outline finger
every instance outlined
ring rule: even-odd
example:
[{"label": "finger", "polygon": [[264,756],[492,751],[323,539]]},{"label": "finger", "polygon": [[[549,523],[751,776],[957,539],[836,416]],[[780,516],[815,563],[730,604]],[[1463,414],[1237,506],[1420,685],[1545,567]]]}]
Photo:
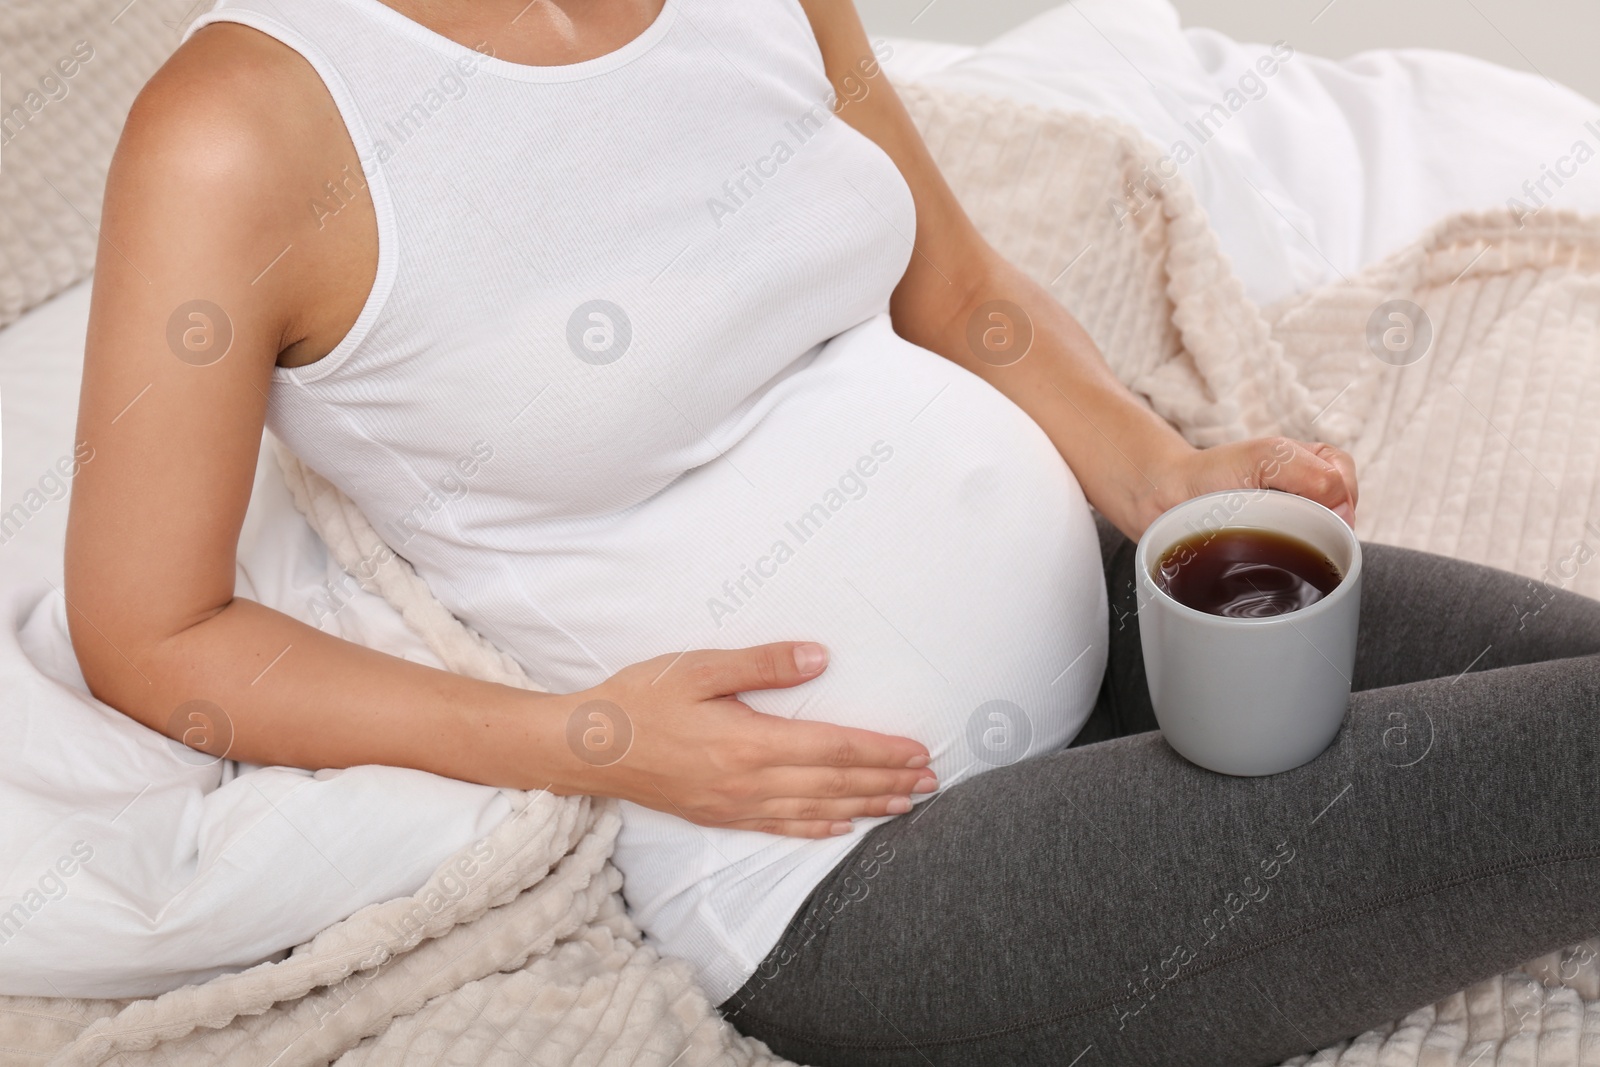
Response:
[{"label": "finger", "polygon": [[828,653],[822,645],[811,642],[780,642],[734,650],[700,650],[684,654],[664,670],[658,679],[671,678],[684,685],[694,695],[702,699],[750,691],[794,687],[817,676],[827,667]]},{"label": "finger", "polygon": [[855,825],[848,820],[790,820],[775,818],[763,818],[737,821],[729,823],[705,824],[719,828],[751,830],[769,834],[813,839],[838,837],[851,832]]},{"label": "finger", "polygon": [[825,820],[832,821],[905,814],[913,808],[911,796],[901,795],[835,800],[812,797],[786,797],[770,799],[756,804],[750,813],[752,818],[774,818],[805,821]]},{"label": "finger", "polygon": [[876,819],[881,816],[901,816],[912,809],[911,797],[852,797],[848,800],[821,800],[815,797],[777,797],[751,806],[737,822],[754,822],[763,819],[778,819],[785,822],[838,822],[853,819]]},{"label": "finger", "polygon": [[1298,494],[1336,511],[1341,505],[1351,505],[1343,474],[1337,465],[1303,442],[1292,441],[1292,457],[1286,462],[1275,464],[1264,471],[1262,486]]},{"label": "finger", "polygon": [[1355,524],[1354,506],[1355,502],[1355,491],[1354,482],[1355,472],[1353,459],[1335,446],[1322,442],[1315,442],[1306,446],[1309,452],[1334,468],[1339,478],[1343,499],[1330,504],[1327,499],[1321,500],[1354,530]]},{"label": "finger", "polygon": [[908,738],[810,720],[790,720],[758,714],[756,721],[768,726],[762,737],[771,764],[814,768],[818,767],[923,768],[931,761],[928,750],[920,743]]},{"label": "finger", "polygon": [[910,796],[933,792],[938,786],[937,777],[928,769],[893,770],[872,768],[843,768],[778,766],[765,770],[754,783],[754,796],[761,798],[858,799],[890,795]]},{"label": "finger", "polygon": [[1323,458],[1331,462],[1338,468],[1345,483],[1349,501],[1352,508],[1358,503],[1358,491],[1356,467],[1353,457],[1343,450],[1330,444],[1319,442],[1312,446]]}]

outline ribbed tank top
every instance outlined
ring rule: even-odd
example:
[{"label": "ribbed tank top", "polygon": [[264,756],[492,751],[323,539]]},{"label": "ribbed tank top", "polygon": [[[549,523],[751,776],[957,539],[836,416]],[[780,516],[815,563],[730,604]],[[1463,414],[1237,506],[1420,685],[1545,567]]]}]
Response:
[{"label": "ribbed tank top", "polygon": [[[908,187],[889,156],[831,112],[822,55],[798,0],[670,0],[644,33],[610,54],[574,65],[536,67],[507,62],[446,39],[374,0],[224,0],[194,26],[226,19],[256,28],[299,52],[324,80],[356,146],[378,223],[377,278],[353,329],[325,359],[274,373],[267,424],[293,450],[347,493],[454,613],[509,652],[554,692],[587,689],[628,664],[689,649],[810,638],[831,648],[829,670],[801,687],[747,695],[755,709],[913,736],[928,745],[944,789],[990,767],[1065,745],[1083,724],[1099,686],[1106,653],[1107,601],[1090,512],[1072,471],[1029,417],[974,374],[895,335],[886,309],[911,256],[916,213]],[[812,889],[879,820],[862,820],[853,834],[819,842],[703,827],[627,803],[615,854],[631,915],[661,951],[690,959],[716,1003],[751,976]],[[308,212],[338,210],[337,188]]]}]

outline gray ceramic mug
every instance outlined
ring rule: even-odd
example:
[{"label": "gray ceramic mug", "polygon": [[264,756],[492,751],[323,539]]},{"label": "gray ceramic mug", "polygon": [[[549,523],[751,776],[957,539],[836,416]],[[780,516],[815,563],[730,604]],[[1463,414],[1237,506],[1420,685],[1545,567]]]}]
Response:
[{"label": "gray ceramic mug", "polygon": [[[1190,761],[1217,772],[1243,776],[1269,775],[1301,766],[1323,752],[1336,735],[1348,705],[1358,628],[1362,561],[1361,546],[1350,527],[1332,511],[1307,498],[1272,490],[1239,490],[1205,494],[1175,506],[1153,522],[1138,542],[1135,559],[1140,639],[1156,719],[1168,743]],[[1160,589],[1152,575],[1163,554],[1180,540],[1226,528],[1259,528],[1294,536],[1325,553],[1344,577],[1326,597],[1300,610],[1264,618],[1227,618],[1188,607]]]}]

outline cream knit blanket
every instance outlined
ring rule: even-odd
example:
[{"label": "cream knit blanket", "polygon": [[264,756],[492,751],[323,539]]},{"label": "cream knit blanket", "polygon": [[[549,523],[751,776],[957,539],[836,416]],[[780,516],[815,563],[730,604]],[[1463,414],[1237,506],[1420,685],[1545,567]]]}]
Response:
[{"label": "cream knit blanket", "polygon": [[[1264,312],[1247,302],[1190,189],[1135,132],[1105,120],[908,87],[903,94],[949,180],[989,240],[1075,311],[1125,381],[1199,445],[1278,431],[1350,447],[1363,467],[1360,534],[1491,563],[1600,595],[1600,567],[1587,566],[1600,537],[1590,506],[1600,475],[1600,422],[1585,417],[1600,399],[1600,220],[1542,215],[1521,228],[1509,217],[1454,218],[1362,275]],[[0,1058],[66,1065],[528,1064],[753,1065],[781,1063],[721,1022],[683,964],[657,958],[624,914],[609,855],[619,822],[614,802],[526,793],[488,840],[494,856],[456,900],[432,883],[415,896],[371,907],[325,931],[284,960],[135,1003],[6,998],[0,1010]],[[1297,1064],[1471,1067],[1600,1064],[1600,941],[1536,961]],[[296,501],[345,567],[386,558],[367,586],[385,596],[453,670],[529,687],[517,664],[451,617],[345,497],[287,453],[279,455]],[[1392,299],[1420,306],[1433,334],[1425,355],[1380,315],[1372,345],[1366,335],[1375,310]],[[1534,597],[1507,610],[1538,611]]]}]

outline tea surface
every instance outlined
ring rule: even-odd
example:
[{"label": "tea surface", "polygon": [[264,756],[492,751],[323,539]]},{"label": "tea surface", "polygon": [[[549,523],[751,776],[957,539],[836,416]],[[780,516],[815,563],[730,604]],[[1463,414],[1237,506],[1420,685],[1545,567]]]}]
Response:
[{"label": "tea surface", "polygon": [[1152,576],[1158,587],[1186,606],[1218,616],[1238,618],[1266,618],[1304,609],[1332,592],[1343,578],[1336,565],[1319,550],[1294,536],[1258,528],[1228,528],[1193,535],[1172,545],[1159,559]]}]

